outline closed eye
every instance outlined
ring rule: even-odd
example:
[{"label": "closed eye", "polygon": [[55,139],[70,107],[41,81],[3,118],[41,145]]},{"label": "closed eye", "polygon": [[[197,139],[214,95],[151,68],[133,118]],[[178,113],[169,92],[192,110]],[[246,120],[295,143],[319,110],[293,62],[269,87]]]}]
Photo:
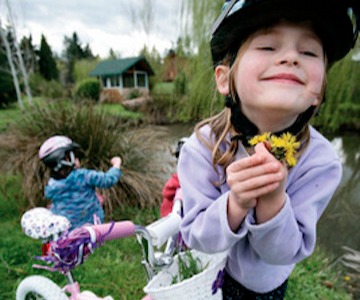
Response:
[{"label": "closed eye", "polygon": [[315,52],[309,51],[303,51],[302,53],[307,56],[315,57],[319,57],[318,56]]},{"label": "closed eye", "polygon": [[258,50],[270,51],[274,51],[275,49],[275,48],[268,46],[264,47],[258,47]]}]

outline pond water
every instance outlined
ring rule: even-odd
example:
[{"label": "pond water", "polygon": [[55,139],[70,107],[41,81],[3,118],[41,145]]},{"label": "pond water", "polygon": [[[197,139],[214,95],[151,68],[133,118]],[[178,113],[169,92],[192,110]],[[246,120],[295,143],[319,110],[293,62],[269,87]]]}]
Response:
[{"label": "pond water", "polygon": [[[338,256],[343,254],[342,246],[347,246],[355,249],[360,250],[360,227],[359,223],[360,219],[360,135],[355,133],[354,134],[329,138],[337,152],[341,158],[343,166],[343,178],[330,204],[325,211],[318,224],[318,241],[329,251]],[[169,148],[174,148],[179,138],[190,135],[193,129],[193,125],[173,125],[167,126],[168,132],[166,138],[169,144]],[[171,151],[167,151],[167,154],[162,158],[168,161],[167,172],[169,174],[175,171],[176,166],[176,162],[175,158],[171,156]]]},{"label": "pond water", "polygon": [[359,224],[360,216],[360,135],[354,134],[331,139],[332,143],[340,156],[342,160],[343,168],[343,175],[342,180],[332,200],[318,224],[318,238],[320,242],[337,255],[343,255],[342,246],[348,246],[355,249],[360,250],[360,228]]}]

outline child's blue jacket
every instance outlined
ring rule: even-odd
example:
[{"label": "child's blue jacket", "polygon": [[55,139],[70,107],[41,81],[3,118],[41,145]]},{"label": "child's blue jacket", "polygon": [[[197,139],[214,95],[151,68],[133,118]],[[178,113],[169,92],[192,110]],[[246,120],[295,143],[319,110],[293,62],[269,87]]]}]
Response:
[{"label": "child's blue jacket", "polygon": [[113,167],[106,172],[101,172],[93,170],[81,169],[74,169],[65,179],[57,180],[51,178],[45,188],[45,197],[51,201],[51,211],[55,214],[67,217],[71,223],[71,229],[73,229],[87,223],[94,224],[94,213],[103,223],[104,219],[104,212],[102,207],[96,194],[96,188],[109,188],[115,184],[120,178],[122,173],[120,169]]}]

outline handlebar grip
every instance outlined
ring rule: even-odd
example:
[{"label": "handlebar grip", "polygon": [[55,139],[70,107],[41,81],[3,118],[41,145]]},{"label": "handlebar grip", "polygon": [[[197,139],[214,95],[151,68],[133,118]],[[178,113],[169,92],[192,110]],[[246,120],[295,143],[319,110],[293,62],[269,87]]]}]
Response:
[{"label": "handlebar grip", "polygon": [[[134,223],[130,221],[118,221],[120,222],[102,224],[91,226],[92,229],[96,232],[97,238],[102,237],[104,241],[105,241],[132,236],[135,234],[135,227],[136,227]],[[112,225],[113,225],[113,227],[109,233],[109,231]]]},{"label": "handlebar grip", "polygon": [[151,237],[153,241],[153,243],[156,247],[160,248],[169,238],[170,237],[179,232],[179,227],[181,219],[180,215],[179,215],[175,213],[170,213],[170,214],[163,218],[147,226],[146,228],[150,234]]}]

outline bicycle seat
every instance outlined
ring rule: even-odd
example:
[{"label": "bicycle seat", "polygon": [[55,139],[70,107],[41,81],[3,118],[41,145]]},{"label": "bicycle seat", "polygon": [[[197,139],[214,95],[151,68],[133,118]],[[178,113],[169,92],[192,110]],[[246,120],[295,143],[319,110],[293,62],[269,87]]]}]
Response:
[{"label": "bicycle seat", "polygon": [[45,208],[41,207],[37,207],[25,212],[21,219],[21,227],[25,234],[32,238],[37,239],[47,239],[54,235],[60,234],[62,232],[66,231],[70,226],[70,221],[66,217],[54,214],[49,210]]}]

